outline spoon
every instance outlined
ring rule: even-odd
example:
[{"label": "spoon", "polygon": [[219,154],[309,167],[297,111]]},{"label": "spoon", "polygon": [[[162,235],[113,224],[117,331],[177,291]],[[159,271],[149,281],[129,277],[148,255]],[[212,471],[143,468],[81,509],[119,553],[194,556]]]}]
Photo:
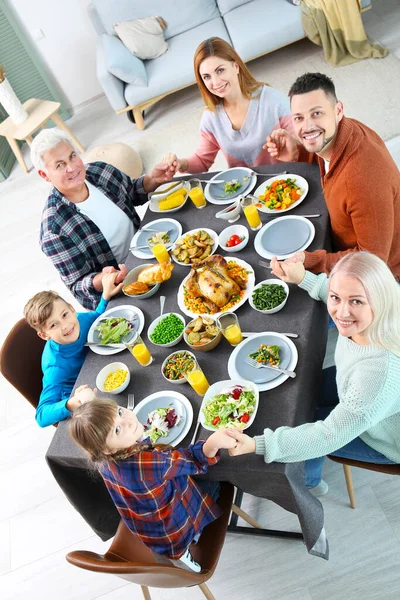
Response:
[{"label": "spoon", "polygon": [[165,296],[160,296],[160,316],[162,316],[163,315],[164,307],[165,302],[166,298]]}]

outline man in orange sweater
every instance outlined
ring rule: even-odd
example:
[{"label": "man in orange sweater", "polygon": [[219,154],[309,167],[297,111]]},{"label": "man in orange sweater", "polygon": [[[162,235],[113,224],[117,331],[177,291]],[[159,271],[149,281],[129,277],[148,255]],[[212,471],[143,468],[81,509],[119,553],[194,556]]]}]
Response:
[{"label": "man in orange sweater", "polygon": [[320,168],[322,185],[332,226],[334,253],[329,253],[324,250],[297,253],[294,258],[303,262],[309,271],[329,273],[333,266],[347,253],[360,250],[366,250],[378,256],[386,262],[397,279],[400,280],[400,173],[381,138],[372,130],[358,121],[344,116],[342,102],[337,100],[334,84],[330,78],[321,73],[307,73],[296,80],[289,92],[294,129],[298,141],[284,129],[275,130],[265,145],[272,156],[283,161],[312,160],[316,158]]}]

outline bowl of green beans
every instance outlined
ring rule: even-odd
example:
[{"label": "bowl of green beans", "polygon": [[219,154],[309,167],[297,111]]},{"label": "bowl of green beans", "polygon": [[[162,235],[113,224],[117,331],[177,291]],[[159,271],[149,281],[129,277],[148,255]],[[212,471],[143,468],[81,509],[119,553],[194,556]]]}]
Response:
[{"label": "bowl of green beans", "polygon": [[271,314],[280,311],[286,304],[289,294],[289,287],[285,282],[279,279],[268,279],[257,284],[249,297],[249,302],[252,308],[264,314]]},{"label": "bowl of green beans", "polygon": [[169,382],[175,384],[182,384],[187,382],[184,374],[187,370],[192,370],[196,360],[194,354],[188,351],[177,351],[169,355],[164,361],[161,368],[162,376]]},{"label": "bowl of green beans", "polygon": [[148,338],[153,344],[164,347],[171,347],[179,343],[182,339],[186,323],[184,317],[177,313],[167,313],[155,319],[150,325],[147,332]]}]

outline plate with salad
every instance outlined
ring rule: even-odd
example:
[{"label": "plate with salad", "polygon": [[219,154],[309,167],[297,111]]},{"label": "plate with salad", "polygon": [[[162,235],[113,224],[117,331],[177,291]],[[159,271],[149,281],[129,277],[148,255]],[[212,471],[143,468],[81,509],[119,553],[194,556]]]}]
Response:
[{"label": "plate with salad", "polygon": [[130,251],[136,258],[154,258],[151,247],[159,243],[163,243],[169,251],[180,236],[182,233],[182,226],[177,220],[168,218],[161,218],[145,224],[135,234],[132,239],[131,246],[134,247],[149,246],[146,249],[146,247]]},{"label": "plate with salad", "polygon": [[193,409],[188,399],[182,393],[171,391],[161,391],[152,394],[143,399],[134,409],[134,411],[139,421],[145,427],[144,438],[149,437],[153,444],[169,444],[173,446],[177,445],[185,438],[189,431],[193,421]]},{"label": "plate with salad", "polygon": [[112,355],[123,351],[125,348],[102,347],[102,345],[128,343],[132,340],[136,332],[140,333],[143,329],[145,320],[143,312],[138,308],[132,305],[120,305],[107,310],[95,320],[89,330],[87,340],[90,343],[99,344],[91,346],[91,350],[96,353],[102,355]]},{"label": "plate with salad", "polygon": [[272,332],[261,332],[245,339],[237,346],[233,350],[228,361],[228,372],[230,377],[235,380],[241,378],[254,383],[260,392],[272,389],[280,385],[288,379],[288,375],[276,371],[272,368],[256,368],[251,366],[245,362],[245,358],[250,357],[262,363],[280,367],[289,370],[294,370],[297,364],[298,358],[297,348],[291,339],[280,333]]},{"label": "plate with salad", "polygon": [[257,412],[259,400],[259,391],[257,387],[253,382],[240,379],[233,380],[225,380],[217,382],[211,385],[204,396],[200,410],[199,417],[202,427],[208,430],[213,431],[223,428],[247,429],[253,422]]},{"label": "plate with salad", "polygon": [[241,195],[248,195],[257,183],[257,177],[251,169],[243,167],[236,167],[221,172],[215,175],[210,181],[217,180],[223,180],[223,183],[215,184],[207,184],[204,191],[207,200],[213,204],[223,205],[232,203],[232,200]]},{"label": "plate with salad", "polygon": [[286,212],[298,206],[305,198],[308,192],[309,188],[308,182],[303,177],[293,174],[282,176],[276,176],[271,178],[264,182],[255,190],[254,195],[258,200],[256,206],[260,212],[276,214]]}]

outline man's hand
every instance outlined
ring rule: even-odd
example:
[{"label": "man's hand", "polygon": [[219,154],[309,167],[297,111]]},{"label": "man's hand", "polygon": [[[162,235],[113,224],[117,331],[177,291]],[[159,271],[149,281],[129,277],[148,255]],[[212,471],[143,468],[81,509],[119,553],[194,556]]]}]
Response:
[{"label": "man's hand", "polygon": [[229,436],[229,432],[234,430],[224,429],[220,429],[213,433],[206,441],[203,446],[203,451],[205,455],[210,458],[214,457],[217,453],[219,449],[233,449],[236,445],[236,440]]},{"label": "man's hand", "polygon": [[127,267],[123,264],[119,264],[119,271],[112,266],[108,266],[103,268],[101,272],[95,275],[93,279],[93,285],[96,291],[101,292],[103,291],[103,278],[105,274],[110,273],[115,273],[117,274],[114,282],[116,285],[123,282],[128,272]]},{"label": "man's hand", "polygon": [[262,149],[267,149],[271,156],[276,159],[285,162],[297,162],[299,155],[297,139],[284,129],[277,129],[272,131],[271,135],[267,137],[266,142]]},{"label": "man's hand", "polygon": [[275,256],[271,260],[272,273],[287,283],[299,284],[303,281],[305,274],[304,262],[305,256],[304,252],[299,252],[284,261],[278,261]]},{"label": "man's hand", "polygon": [[236,445],[229,449],[229,454],[232,456],[236,456],[249,453],[255,453],[256,448],[256,444],[254,439],[245,434],[240,430],[227,430],[227,434],[236,441]]},{"label": "man's hand", "polygon": [[155,190],[161,184],[171,180],[175,173],[176,169],[173,165],[163,163],[159,163],[153,167],[153,168],[148,174],[144,176],[143,185],[145,192],[149,193]]},{"label": "man's hand", "polygon": [[177,171],[185,172],[188,167],[188,163],[186,159],[179,159],[174,153],[169,153],[162,158],[162,163],[168,165],[171,171],[173,168],[173,174],[176,174]]},{"label": "man's hand", "polygon": [[123,281],[116,285],[117,276],[118,278],[122,272],[114,270],[114,272],[107,272],[103,274],[102,282],[103,290],[102,294],[104,299],[108,301],[114,296],[118,294],[122,289],[123,285]]}]

